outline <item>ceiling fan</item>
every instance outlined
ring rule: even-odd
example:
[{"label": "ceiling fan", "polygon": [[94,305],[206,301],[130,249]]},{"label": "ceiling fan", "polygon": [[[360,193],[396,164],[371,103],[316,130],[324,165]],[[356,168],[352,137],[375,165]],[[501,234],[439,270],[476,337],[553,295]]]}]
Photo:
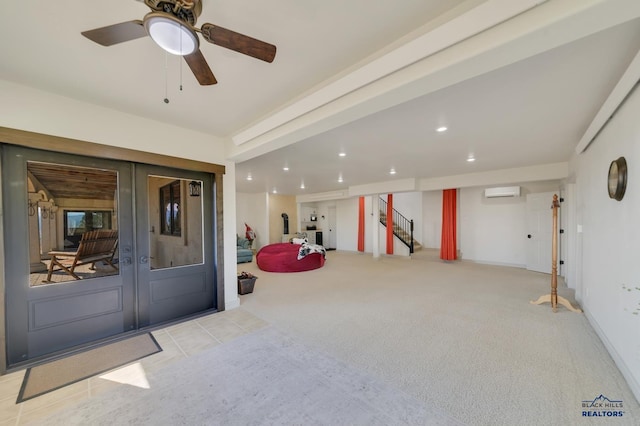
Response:
[{"label": "ceiling fan", "polygon": [[173,54],[183,56],[198,81],[202,85],[216,85],[217,81],[199,48],[198,32],[206,41],[270,63],[274,60],[276,52],[276,46],[230,30],[208,23],[203,24],[199,29],[195,27],[196,22],[202,11],[202,0],[143,0],[151,10],[142,20],[133,20],[82,32],[83,36],[103,46],[109,46],[144,37],[148,35],[162,48],[166,51]]}]

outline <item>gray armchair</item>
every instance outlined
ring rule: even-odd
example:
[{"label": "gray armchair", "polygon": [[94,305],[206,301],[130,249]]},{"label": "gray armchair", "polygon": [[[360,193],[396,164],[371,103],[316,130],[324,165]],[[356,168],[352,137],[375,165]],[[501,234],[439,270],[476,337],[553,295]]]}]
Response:
[{"label": "gray armchair", "polygon": [[245,238],[237,236],[237,263],[245,263],[252,262],[253,256],[253,252],[251,248],[252,242]]}]

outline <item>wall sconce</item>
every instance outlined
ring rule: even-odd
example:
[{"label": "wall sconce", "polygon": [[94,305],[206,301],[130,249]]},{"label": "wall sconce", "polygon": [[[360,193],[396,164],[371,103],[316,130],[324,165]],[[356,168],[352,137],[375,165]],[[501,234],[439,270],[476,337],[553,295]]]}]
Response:
[{"label": "wall sconce", "polygon": [[195,197],[199,197],[201,194],[201,183],[196,181],[191,181],[189,184],[189,195]]}]

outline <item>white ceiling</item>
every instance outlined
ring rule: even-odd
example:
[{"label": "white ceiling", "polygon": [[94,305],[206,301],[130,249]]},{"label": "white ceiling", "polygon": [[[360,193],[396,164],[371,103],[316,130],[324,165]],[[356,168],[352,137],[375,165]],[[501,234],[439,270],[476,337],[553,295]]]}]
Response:
[{"label": "white ceiling", "polygon": [[[204,0],[198,27],[207,21],[275,44],[279,50],[271,65],[202,41],[201,49],[219,83],[214,86],[200,87],[179,57],[167,57],[148,37],[106,48],[93,43],[80,35],[81,31],[143,17],[149,9],[135,0],[13,1],[10,12],[0,15],[0,78],[92,103],[228,139],[228,156],[236,161],[237,190],[241,192],[273,191],[288,194],[325,192],[361,184],[407,178],[427,178],[568,161],[575,146],[640,47],[640,12],[632,0],[592,0],[585,8],[603,18],[589,30],[572,22],[572,16],[550,19],[543,14],[573,3],[574,15],[582,13],[583,1],[551,0],[526,14],[551,24],[517,38],[522,47],[509,52],[487,32],[482,52],[466,55],[470,61],[442,67],[439,73],[425,71],[419,87],[432,83],[433,88],[399,96],[393,77],[413,70],[408,64],[393,75],[374,81],[388,86],[368,113],[350,111],[317,127],[304,110],[279,127],[273,126],[257,135],[264,143],[252,141],[236,147],[230,138],[268,121],[271,115],[322,90],[338,76],[346,76],[379,52],[426,33],[435,18],[444,24],[480,5],[505,3],[501,0],[403,0],[396,2],[373,2],[366,0],[303,2],[294,0],[252,1]],[[498,65],[464,76],[461,69],[470,69],[473,63],[490,63],[489,57]],[[455,44],[451,52],[476,49],[473,40]],[[324,105],[351,102],[348,96],[336,95]],[[617,14],[621,6],[629,8],[625,18],[606,18]],[[442,123],[450,128],[445,134],[434,131]],[[446,50],[430,59],[447,58]],[[405,93],[419,86],[406,83]],[[471,154],[477,159],[472,163],[465,161]],[[394,176],[387,174],[392,167],[398,171]],[[562,28],[561,41],[553,41]],[[347,156],[339,159],[338,152],[345,151]],[[373,90],[376,84],[360,86]],[[285,130],[295,124],[298,131]]]},{"label": "white ceiling", "polygon": [[[62,94],[74,98],[220,136],[230,135],[301,93],[381,48],[433,17],[462,2],[462,0],[402,0],[402,8],[390,2],[372,2],[368,0],[323,0],[319,2],[292,0],[257,1],[253,0],[203,0],[203,11],[196,24],[212,23],[276,45],[277,53],[274,62],[270,64],[208,43],[201,38],[201,50],[218,81],[216,86],[200,87],[181,57],[166,54],[148,37],[108,47],[97,45],[81,35],[82,31],[141,18],[150,10],[144,3],[133,0],[51,0],[51,1],[15,1],[0,17],[1,60],[0,78]],[[170,104],[164,104],[165,87]],[[17,35],[18,43],[7,43]]]},{"label": "white ceiling", "polygon": [[[283,193],[301,193],[299,186],[304,180],[306,192],[321,192],[339,189],[338,176],[343,175],[342,187],[390,180],[389,169],[396,169],[393,179],[438,177],[567,161],[586,128],[640,46],[640,24],[632,22],[538,55],[526,60],[371,115],[289,146],[239,164],[235,170],[240,178],[252,174],[253,181],[240,180],[237,187],[240,192],[270,191],[274,188]],[[449,128],[446,132],[438,133],[435,129],[443,124]],[[471,163],[465,160],[471,155],[477,160]],[[337,156],[343,150],[347,157]],[[285,165],[289,167],[289,172],[282,171]]]}]

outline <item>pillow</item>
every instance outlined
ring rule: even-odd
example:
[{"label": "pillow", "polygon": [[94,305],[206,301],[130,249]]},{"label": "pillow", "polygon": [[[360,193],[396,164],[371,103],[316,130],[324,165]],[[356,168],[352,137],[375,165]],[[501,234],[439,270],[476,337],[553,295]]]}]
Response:
[{"label": "pillow", "polygon": [[237,237],[237,247],[244,249],[249,249],[251,244],[250,241],[245,238],[239,237]]},{"label": "pillow", "polygon": [[307,238],[292,238],[292,243],[295,244],[299,244],[308,243],[308,242]]}]

